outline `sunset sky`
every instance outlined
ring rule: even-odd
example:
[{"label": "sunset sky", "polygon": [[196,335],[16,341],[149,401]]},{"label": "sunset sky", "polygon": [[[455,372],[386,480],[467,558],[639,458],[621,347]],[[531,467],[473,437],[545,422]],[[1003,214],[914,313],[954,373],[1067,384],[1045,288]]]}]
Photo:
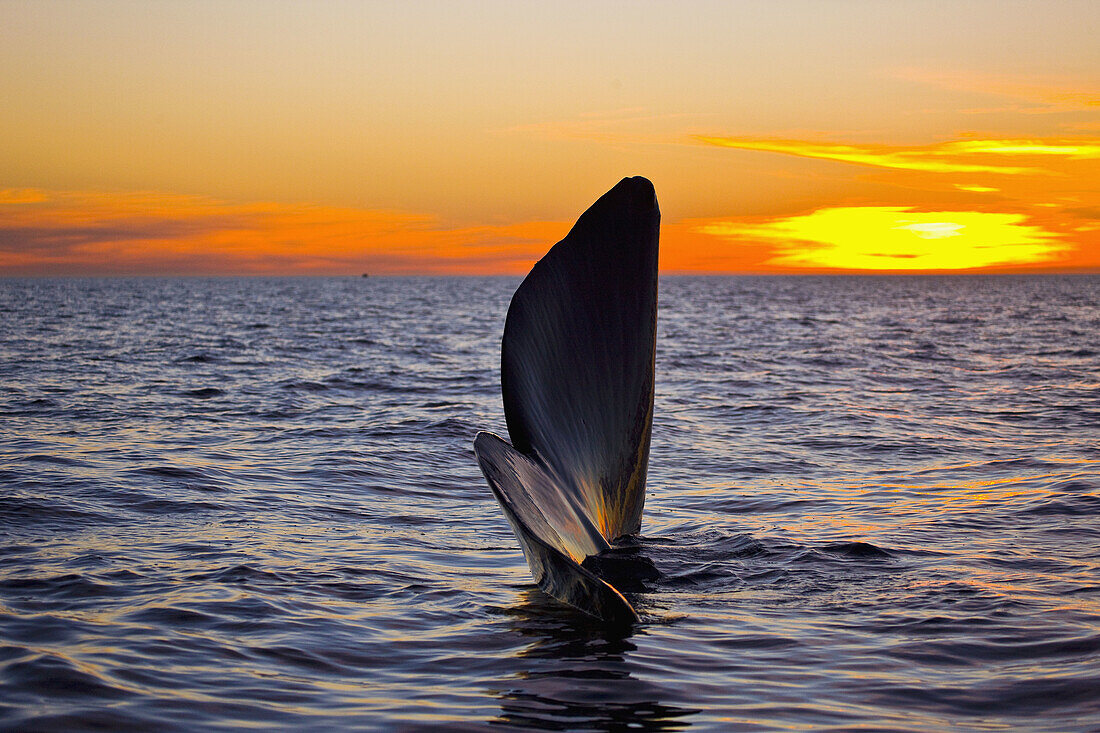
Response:
[{"label": "sunset sky", "polygon": [[152,274],[520,274],[562,236],[582,210],[625,175],[645,175],[656,185],[663,216],[661,266],[666,273],[963,272],[1100,271],[1100,2],[477,2],[65,2],[0,0],[0,275]]}]

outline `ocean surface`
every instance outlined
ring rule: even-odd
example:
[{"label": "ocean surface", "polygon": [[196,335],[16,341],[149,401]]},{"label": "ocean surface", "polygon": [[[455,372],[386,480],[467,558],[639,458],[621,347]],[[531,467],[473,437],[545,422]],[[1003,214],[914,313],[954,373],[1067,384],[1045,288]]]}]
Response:
[{"label": "ocean surface", "polygon": [[656,407],[641,549],[662,573],[634,598],[645,621],[628,632],[610,633],[540,593],[472,455],[471,440],[481,428],[506,435],[499,389],[499,341],[515,278],[33,279],[0,281],[0,729],[7,730],[594,730],[1100,731],[1100,276],[986,277],[661,278]]}]

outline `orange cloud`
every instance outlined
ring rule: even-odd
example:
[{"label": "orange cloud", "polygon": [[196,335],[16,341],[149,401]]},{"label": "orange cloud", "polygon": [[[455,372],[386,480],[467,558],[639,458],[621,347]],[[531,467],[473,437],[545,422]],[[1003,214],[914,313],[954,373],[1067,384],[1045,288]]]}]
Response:
[{"label": "orange cloud", "polygon": [[953,184],[957,189],[969,192],[982,193],[999,192],[1000,188],[979,185],[975,184]]},{"label": "orange cloud", "polygon": [[41,191],[37,189],[10,189],[0,189],[0,205],[7,204],[15,204],[38,203],[46,200],[46,195]]},{"label": "orange cloud", "polygon": [[[1005,156],[1056,156],[1076,160],[1100,159],[1100,140],[961,140],[922,146],[852,145],[791,140],[709,136],[696,135],[695,139],[714,146],[769,152],[883,168],[938,173],[1040,174],[1054,172],[1044,167],[1007,165],[995,159]],[[973,159],[985,157],[985,162],[978,162]]]},{"label": "orange cloud", "polygon": [[1090,140],[1069,140],[1063,139],[1050,141],[1042,140],[967,140],[944,143],[938,146],[934,154],[947,155],[980,154],[1026,156],[1061,156],[1078,160],[1100,158],[1100,141]]},{"label": "orange cloud", "polygon": [[0,192],[0,273],[9,274],[347,274],[365,271],[377,274],[523,272],[555,241],[565,235],[569,225],[562,222],[526,222],[507,225],[448,228],[429,215],[306,204],[234,203],[204,197],[154,193],[52,192],[33,190]]},{"label": "orange cloud", "polygon": [[[500,225],[445,227],[432,215],[307,204],[239,203],[203,197],[156,193],[57,192],[32,189],[0,192],[0,275],[218,274],[522,274],[569,230],[568,222],[536,221]],[[972,211],[891,206],[823,206],[809,213],[767,217],[730,216],[669,222],[662,226],[661,269],[665,272],[837,272],[865,269],[895,271],[1008,268],[1027,269],[1100,269],[1100,212],[1084,200],[1073,208],[1029,208],[1029,213]]]}]

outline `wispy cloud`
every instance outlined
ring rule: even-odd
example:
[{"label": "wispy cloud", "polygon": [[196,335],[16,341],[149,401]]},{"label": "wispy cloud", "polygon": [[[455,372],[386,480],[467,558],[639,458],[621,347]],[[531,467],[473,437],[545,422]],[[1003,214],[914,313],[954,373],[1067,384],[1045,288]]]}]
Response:
[{"label": "wispy cloud", "polygon": [[[358,274],[453,274],[522,273],[568,230],[569,222],[535,221],[498,225],[446,227],[434,217],[416,213],[304,204],[231,202],[203,197],[152,193],[108,193],[23,190],[0,192],[0,274]],[[683,272],[794,272],[806,270],[939,270],[999,267],[1100,267],[1100,233],[1094,225],[1095,209],[1079,205],[1073,212],[1030,207],[1031,214],[881,206],[823,206],[809,213],[764,217],[730,216],[666,222],[662,227],[662,269]]]},{"label": "wispy cloud", "polygon": [[1003,140],[983,140],[975,139],[947,142],[933,147],[936,154],[945,155],[994,155],[1017,156],[1057,156],[1077,160],[1100,159],[1100,140],[1076,140],[1068,139],[1046,140],[1013,139]]},{"label": "wispy cloud", "polygon": [[154,272],[184,274],[291,274],[402,273],[521,272],[568,230],[566,222],[527,222],[498,226],[444,227],[433,217],[405,212],[303,204],[228,202],[204,197],[140,192],[119,193],[0,190],[0,274],[117,274]]},{"label": "wispy cloud", "polygon": [[944,173],[1040,174],[1054,172],[1045,167],[1010,165],[1001,162],[1005,158],[1033,157],[1038,158],[1054,156],[1073,160],[1100,159],[1100,140],[1031,140],[1021,139],[999,140],[993,139],[952,141],[921,146],[854,145],[794,140],[696,135],[695,139],[707,144],[723,147],[768,152],[889,169]]},{"label": "wispy cloud", "polygon": [[985,186],[974,184],[954,184],[954,187],[959,190],[976,193],[989,193],[998,192],[1001,190],[995,187]]},{"label": "wispy cloud", "polygon": [[6,189],[0,189],[0,206],[7,204],[17,204],[38,203],[46,200],[46,196],[44,192],[38,189],[27,188],[21,189],[10,188]]}]

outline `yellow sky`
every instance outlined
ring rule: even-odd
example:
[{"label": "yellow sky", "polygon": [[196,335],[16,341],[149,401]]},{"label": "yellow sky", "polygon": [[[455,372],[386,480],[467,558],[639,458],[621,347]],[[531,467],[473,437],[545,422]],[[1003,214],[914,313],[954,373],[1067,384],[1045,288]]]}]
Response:
[{"label": "yellow sky", "polygon": [[555,241],[586,206],[626,174],[653,179],[663,211],[662,268],[667,272],[1020,271],[1100,271],[1100,9],[1096,2],[697,2],[519,3],[203,2],[6,2],[0,11],[0,274],[253,273],[521,273]]}]

